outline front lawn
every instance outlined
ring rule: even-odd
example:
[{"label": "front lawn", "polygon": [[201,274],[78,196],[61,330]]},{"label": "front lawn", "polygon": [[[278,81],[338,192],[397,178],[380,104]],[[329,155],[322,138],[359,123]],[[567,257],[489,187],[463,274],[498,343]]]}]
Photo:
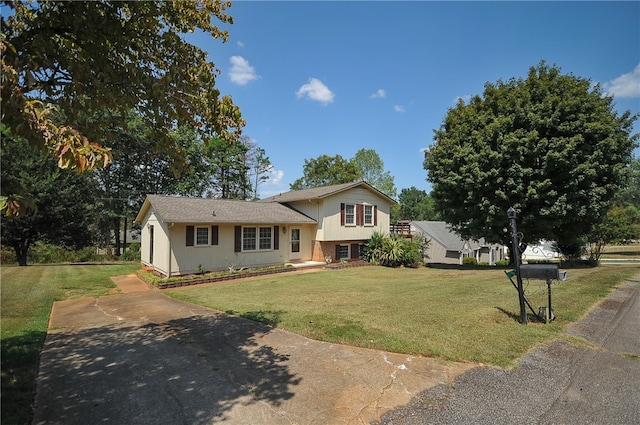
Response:
[{"label": "front lawn", "polygon": [[[480,270],[419,268],[420,269],[370,267],[268,277],[262,279],[164,292],[175,298],[267,323],[318,340],[404,353],[435,357],[447,360],[479,362],[505,367],[512,366],[524,353],[542,342],[560,337],[569,338],[563,331],[566,325],[577,320],[599,299],[607,295],[616,285],[640,272],[638,265],[630,266],[569,269],[567,281],[552,284],[552,307],[558,319],[548,325],[531,321],[526,327],[518,323],[519,307],[517,292],[502,270],[491,268]],[[536,309],[547,304],[547,285],[543,280],[524,281],[532,306]]]},{"label": "front lawn", "polygon": [[54,301],[80,297],[106,295],[110,289],[117,287],[109,277],[131,273],[141,268],[138,263],[125,265],[42,265],[23,267],[12,266],[0,268],[1,312],[1,403],[1,424],[28,424],[31,403],[34,392],[39,354],[45,339],[51,310]]}]

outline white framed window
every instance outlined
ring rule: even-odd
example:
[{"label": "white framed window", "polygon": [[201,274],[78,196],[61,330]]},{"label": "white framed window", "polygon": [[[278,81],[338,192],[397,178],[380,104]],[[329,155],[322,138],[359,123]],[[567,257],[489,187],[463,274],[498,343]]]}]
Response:
[{"label": "white framed window", "polygon": [[353,204],[345,204],[345,225],[354,225],[356,224],[355,215],[355,205]]},{"label": "white framed window", "polygon": [[273,249],[273,227],[242,227],[242,251],[271,250]]},{"label": "white framed window", "polygon": [[196,227],[195,244],[197,246],[205,246],[209,245],[209,228],[207,227]]},{"label": "white framed window", "polygon": [[259,232],[259,250],[268,250],[272,249],[272,227],[260,227]]},{"label": "white framed window", "polygon": [[374,209],[373,205],[364,205],[364,225],[369,225],[369,226],[374,224]]}]

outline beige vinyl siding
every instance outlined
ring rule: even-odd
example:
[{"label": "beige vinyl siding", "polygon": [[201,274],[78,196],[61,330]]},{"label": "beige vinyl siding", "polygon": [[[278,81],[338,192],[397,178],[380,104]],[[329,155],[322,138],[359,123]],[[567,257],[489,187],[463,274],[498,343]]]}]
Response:
[{"label": "beige vinyl siding", "polygon": [[[376,230],[382,233],[388,233],[390,224],[389,215],[390,206],[388,202],[366,189],[359,187],[335,196],[324,199],[321,206],[321,215],[323,218],[322,231],[318,235],[318,240],[330,241],[331,240],[364,240],[369,239]],[[377,223],[374,225],[341,225],[341,203],[355,205],[362,204],[375,206],[377,210]]]},{"label": "beige vinyl siding", "polygon": [[[173,275],[195,273],[199,271],[200,266],[207,271],[228,270],[231,265],[236,269],[268,266],[288,263],[290,259],[290,231],[291,225],[278,225],[279,239],[278,249],[234,252],[235,224],[218,224],[218,245],[196,246],[186,246],[186,231],[188,224],[176,224],[171,229],[171,246],[174,253],[171,270]],[[310,238],[314,233],[314,225],[293,225],[301,229],[301,260],[311,260],[311,248]],[[274,225],[256,224],[246,224],[241,227],[270,227],[274,229]],[[274,236],[272,230],[272,245]]]}]

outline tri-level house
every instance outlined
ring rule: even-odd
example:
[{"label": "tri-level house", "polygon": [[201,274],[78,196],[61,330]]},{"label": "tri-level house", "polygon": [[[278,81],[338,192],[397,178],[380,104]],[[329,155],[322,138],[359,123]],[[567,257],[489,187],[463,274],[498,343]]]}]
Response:
[{"label": "tri-level house", "polygon": [[142,225],[141,238],[141,263],[166,277],[206,271],[258,267],[291,263],[334,262],[359,258],[364,243],[376,232],[388,233],[390,221],[390,209],[395,201],[365,181],[287,192],[255,202],[200,198],[148,195],[134,221]]}]

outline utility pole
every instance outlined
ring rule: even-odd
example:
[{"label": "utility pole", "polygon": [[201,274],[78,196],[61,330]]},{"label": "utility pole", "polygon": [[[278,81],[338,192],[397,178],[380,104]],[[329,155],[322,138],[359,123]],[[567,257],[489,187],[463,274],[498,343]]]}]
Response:
[{"label": "utility pole", "polygon": [[520,322],[525,325],[527,324],[527,318],[525,306],[525,300],[522,280],[520,268],[520,258],[517,227],[516,224],[516,210],[511,206],[507,211],[507,216],[510,222],[512,233],[512,253],[511,255],[513,259],[517,278],[517,286],[519,298],[520,312]]}]

